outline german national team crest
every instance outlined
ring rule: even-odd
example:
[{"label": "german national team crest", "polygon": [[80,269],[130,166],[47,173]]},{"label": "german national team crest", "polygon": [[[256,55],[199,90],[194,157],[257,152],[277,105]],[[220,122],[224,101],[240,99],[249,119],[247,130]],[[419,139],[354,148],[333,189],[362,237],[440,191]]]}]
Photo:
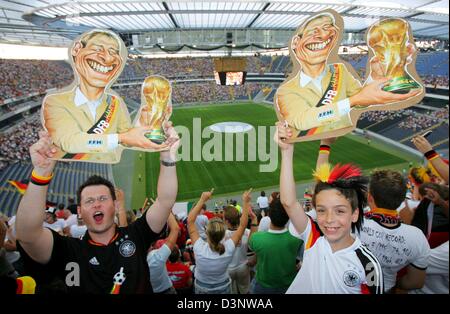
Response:
[{"label": "german national team crest", "polygon": [[359,284],[360,280],[358,273],[352,270],[349,270],[345,272],[343,277],[344,281],[345,284],[350,287],[354,287]]},{"label": "german national team crest", "polygon": [[136,251],[136,247],[134,243],[128,239],[120,244],[119,250],[120,254],[124,257],[128,257],[132,256],[135,252]]}]

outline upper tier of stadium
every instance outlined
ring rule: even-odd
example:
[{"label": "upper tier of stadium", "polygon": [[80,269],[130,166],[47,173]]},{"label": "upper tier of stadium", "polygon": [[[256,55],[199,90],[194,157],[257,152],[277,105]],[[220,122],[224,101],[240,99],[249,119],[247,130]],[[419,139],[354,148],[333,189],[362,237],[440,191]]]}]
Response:
[{"label": "upper tier of stadium", "polygon": [[[3,80],[0,90],[0,105],[11,103],[14,99],[44,94],[50,89],[63,87],[73,81],[73,72],[68,63],[61,61],[25,60],[12,60],[0,59],[0,75]],[[192,79],[213,79],[214,66],[212,58],[182,58],[150,59],[140,58],[128,60],[124,69],[115,86],[132,81],[142,82],[146,76],[154,74],[162,75],[173,81]],[[416,63],[417,70],[425,84],[436,85],[448,88],[448,50],[426,53],[419,53]],[[282,74],[282,78],[290,73],[292,65],[288,56],[260,56],[247,58],[247,73],[262,77],[272,74]],[[363,79],[367,60],[367,54],[347,54],[341,55],[342,59],[348,61]]]},{"label": "upper tier of stadium", "polygon": [[388,17],[398,17],[408,20],[416,37],[448,39],[449,5],[447,0],[387,0],[383,1],[343,0],[288,1],[284,0],[259,1],[227,1],[218,0],[164,1],[154,0],[150,1],[96,0],[70,1],[64,0],[1,0],[0,5],[2,12],[0,19],[0,42],[60,47],[67,47],[73,38],[88,29],[97,28],[110,29],[120,34],[128,45],[134,48],[136,52],[145,54],[164,50],[173,52],[183,49],[191,51],[198,49],[217,49],[224,45],[229,44],[235,49],[249,50],[285,47],[293,31],[310,15],[325,9],[332,9],[343,16],[346,35],[344,39],[344,44],[356,44],[364,41],[364,33],[367,27],[380,19]]}]

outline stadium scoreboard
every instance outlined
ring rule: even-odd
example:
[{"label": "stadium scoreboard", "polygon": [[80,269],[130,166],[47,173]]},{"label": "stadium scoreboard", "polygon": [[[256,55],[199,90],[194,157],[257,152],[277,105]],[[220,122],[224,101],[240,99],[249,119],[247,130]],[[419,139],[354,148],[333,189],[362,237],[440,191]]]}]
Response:
[{"label": "stadium scoreboard", "polygon": [[225,57],[221,58],[214,58],[214,65],[215,67],[214,74],[217,85],[241,85],[245,83],[246,75],[247,74],[246,69],[247,62],[245,58],[235,57]]}]

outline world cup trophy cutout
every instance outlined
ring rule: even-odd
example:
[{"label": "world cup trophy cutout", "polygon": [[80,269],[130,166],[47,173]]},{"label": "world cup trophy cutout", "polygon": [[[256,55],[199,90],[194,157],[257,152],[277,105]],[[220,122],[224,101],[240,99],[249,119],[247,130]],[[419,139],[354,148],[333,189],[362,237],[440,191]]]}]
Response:
[{"label": "world cup trophy cutout", "polygon": [[421,88],[420,84],[408,73],[407,68],[409,52],[408,49],[409,40],[408,29],[408,23],[402,19],[396,18],[388,18],[380,21],[371,26],[367,34],[368,45],[372,50],[374,54],[383,65],[385,70],[384,77],[392,78],[387,85],[383,87],[384,91],[401,94],[405,94],[414,89]]},{"label": "world cup trophy cutout", "polygon": [[155,144],[162,144],[166,139],[163,128],[164,123],[168,120],[172,112],[171,96],[172,90],[170,82],[165,78],[161,76],[149,76],[144,81],[142,88],[142,96],[143,106],[141,111],[141,115],[139,120],[141,125],[149,127],[152,130],[144,135]]}]

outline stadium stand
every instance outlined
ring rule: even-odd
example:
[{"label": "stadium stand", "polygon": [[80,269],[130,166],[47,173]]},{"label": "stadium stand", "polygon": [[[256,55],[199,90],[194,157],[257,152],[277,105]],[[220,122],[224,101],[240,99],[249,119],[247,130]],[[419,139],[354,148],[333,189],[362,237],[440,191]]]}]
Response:
[{"label": "stadium stand", "polygon": [[[0,88],[0,104],[7,103],[16,98],[25,97],[31,94],[44,94],[48,89],[59,88],[68,84],[73,80],[72,71],[68,63],[60,61],[3,60],[0,59],[0,73],[5,81]],[[214,67],[212,58],[185,58],[157,59],[137,58],[128,60],[123,72],[119,78],[118,83],[130,81],[140,81],[148,75],[159,74],[171,79],[206,78],[212,78]],[[418,72],[425,83],[432,86],[448,87],[448,52],[419,53],[416,64]],[[261,56],[248,58],[247,72],[252,73],[287,73],[291,64],[288,56]],[[349,62],[358,72],[365,71],[367,55],[361,54],[359,55],[341,55],[341,58]],[[1,106],[2,110],[11,110],[11,108]],[[269,58],[271,61],[269,69]]]},{"label": "stadium stand", "polygon": [[[74,193],[82,182],[86,181],[89,176],[95,175],[99,175],[114,181],[110,174],[109,165],[78,162],[73,162],[69,163],[58,163],[54,174],[54,178],[49,187],[49,202],[68,204],[68,198],[75,197]],[[27,183],[32,171],[31,162],[16,162],[6,167],[0,174],[0,211],[8,216],[12,216],[15,212],[20,201],[21,195],[8,181],[12,180],[20,182]]]},{"label": "stadium stand", "polygon": [[[256,81],[247,81],[244,86],[219,86],[213,80],[213,58],[189,58],[153,59],[141,58],[129,59],[121,76],[113,88],[120,95],[127,100],[130,112],[136,111],[140,102],[140,91],[142,79],[150,74],[160,74],[171,79],[173,88],[172,101],[175,106],[199,103],[238,101],[253,100],[272,104],[279,82],[264,82],[265,73],[289,74],[292,67],[289,56],[261,56],[247,57],[247,72],[262,76]],[[0,60],[0,72],[5,82],[0,88],[0,112],[4,120],[0,126],[4,130],[0,136],[0,170],[2,175],[6,171],[10,174],[17,172],[12,178],[21,178],[21,164],[28,161],[28,148],[37,138],[36,130],[40,127],[39,112],[35,113],[46,92],[69,84],[74,79],[69,63],[58,61]],[[439,149],[448,149],[448,100],[440,98],[426,98],[422,104],[423,108],[416,107],[400,112],[366,112],[358,122],[358,128],[374,132],[412,147],[406,134],[420,134],[423,130],[434,129],[429,141]],[[438,52],[419,53],[417,60],[417,68],[423,81],[432,88],[448,88],[448,52]],[[363,78],[368,55],[361,54],[355,55],[345,54],[340,56],[352,65]],[[71,179],[66,170],[62,169],[54,180],[63,184],[63,188],[76,186],[79,179]],[[14,190],[3,187],[6,205],[18,205]],[[55,192],[62,194],[61,199],[65,199],[64,192]],[[96,173],[91,168],[88,173]],[[14,129],[9,127],[15,123]]]}]

